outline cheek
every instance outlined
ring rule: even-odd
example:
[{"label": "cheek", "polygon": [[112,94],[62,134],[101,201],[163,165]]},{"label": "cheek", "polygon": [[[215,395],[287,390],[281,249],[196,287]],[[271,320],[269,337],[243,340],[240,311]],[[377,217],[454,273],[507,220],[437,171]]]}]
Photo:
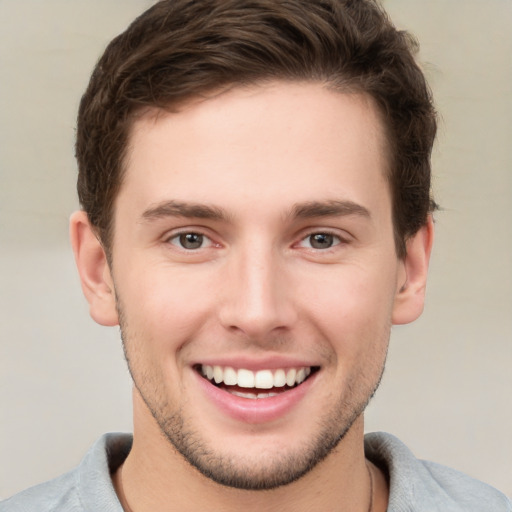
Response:
[{"label": "cheek", "polygon": [[[211,308],[212,298],[216,295],[211,293],[208,279],[196,272],[178,271],[173,268],[160,265],[152,268],[149,265],[146,269],[132,274],[122,281],[122,287],[119,292],[128,329],[139,338],[149,341],[153,348],[161,350],[172,347],[175,351],[181,344],[185,344],[205,321]],[[133,265],[134,269],[142,266]]]},{"label": "cheek", "polygon": [[300,287],[300,296],[306,298],[311,307],[319,316],[331,316],[334,324],[342,323],[349,319],[358,322],[375,321],[379,318],[391,316],[396,290],[395,277],[388,269],[384,271],[370,270],[352,265],[322,272],[301,276],[298,281],[303,283]]},{"label": "cheek", "polygon": [[[386,345],[391,323],[395,292],[394,277],[382,272],[370,272],[366,269],[355,267],[346,267],[321,278],[310,280],[308,288],[309,292],[304,306],[310,319],[322,333],[324,338],[330,341],[337,350],[343,350],[345,357],[350,357],[350,352],[355,357],[362,352],[375,349],[375,345]],[[304,297],[305,287],[298,295]]]}]

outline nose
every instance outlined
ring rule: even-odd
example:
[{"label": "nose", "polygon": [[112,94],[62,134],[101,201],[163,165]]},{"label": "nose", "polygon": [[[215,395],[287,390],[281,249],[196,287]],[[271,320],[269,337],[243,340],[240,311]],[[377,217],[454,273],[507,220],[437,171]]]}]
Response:
[{"label": "nose", "polygon": [[230,260],[227,275],[227,282],[223,283],[220,305],[220,321],[223,326],[230,331],[242,334],[253,342],[263,344],[275,340],[277,335],[289,330],[294,324],[297,318],[296,309],[294,305],[292,283],[287,277],[285,263],[271,247],[265,246],[255,249],[254,242],[249,250],[242,251]]}]

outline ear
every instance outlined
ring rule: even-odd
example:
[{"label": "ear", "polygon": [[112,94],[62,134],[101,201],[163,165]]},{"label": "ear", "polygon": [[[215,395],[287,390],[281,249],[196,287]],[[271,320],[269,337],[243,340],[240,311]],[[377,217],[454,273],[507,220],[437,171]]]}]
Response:
[{"label": "ear", "polygon": [[70,237],[83,292],[89,304],[91,317],[99,324],[107,326],[118,325],[114,285],[104,249],[97,237],[94,230],[89,221],[87,214],[83,211],[77,211],[70,218]]},{"label": "ear", "polygon": [[434,229],[432,216],[429,216],[427,223],[412,237],[406,242],[406,254],[402,262],[404,272],[400,272],[397,296],[396,294],[392,318],[392,324],[404,324],[409,323],[417,319],[423,313],[428,268],[434,236]]}]

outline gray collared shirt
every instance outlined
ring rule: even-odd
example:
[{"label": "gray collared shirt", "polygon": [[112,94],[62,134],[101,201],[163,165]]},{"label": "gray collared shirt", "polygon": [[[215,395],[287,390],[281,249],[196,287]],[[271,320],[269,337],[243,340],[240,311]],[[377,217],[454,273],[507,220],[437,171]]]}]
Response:
[{"label": "gray collared shirt", "polygon": [[[502,493],[483,483],[450,468],[417,459],[405,445],[395,437],[386,433],[372,433],[365,436],[366,457],[387,472],[390,485],[390,497],[388,512],[512,512],[512,504]],[[110,433],[103,436],[94,444],[77,467],[71,471],[55,479],[28,489],[0,503],[0,512],[124,512],[115,492],[110,475],[125,459],[131,449],[132,436],[128,434]]]}]

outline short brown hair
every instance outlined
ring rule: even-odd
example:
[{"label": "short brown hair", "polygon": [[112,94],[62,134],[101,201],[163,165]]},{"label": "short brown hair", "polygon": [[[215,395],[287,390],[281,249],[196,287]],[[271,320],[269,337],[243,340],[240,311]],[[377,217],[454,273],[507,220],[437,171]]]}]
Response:
[{"label": "short brown hair", "polygon": [[393,217],[397,254],[402,257],[405,253],[405,243],[426,221],[435,204],[431,198],[430,185],[431,178],[430,157],[436,130],[436,117],[428,85],[414,58],[417,46],[410,35],[396,29],[376,0],[162,0],[146,11],[109,44],[96,66],[79,108],[76,147],[79,172],[77,189],[80,201],[108,253],[112,240],[114,202],[122,182],[124,161],[131,126],[136,115],[149,108],[174,109],[186,100],[223,87],[249,84],[272,80],[318,81],[343,92],[361,92],[372,96],[380,110],[387,134],[389,153],[389,180],[393,205]]}]

